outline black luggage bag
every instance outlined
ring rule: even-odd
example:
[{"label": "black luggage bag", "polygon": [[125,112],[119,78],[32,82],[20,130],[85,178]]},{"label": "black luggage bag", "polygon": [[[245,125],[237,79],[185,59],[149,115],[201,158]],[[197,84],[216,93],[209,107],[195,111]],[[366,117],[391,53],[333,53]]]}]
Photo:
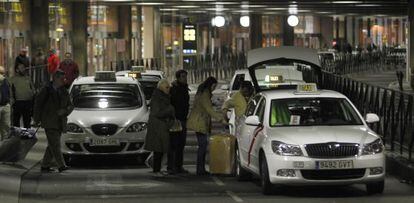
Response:
[{"label": "black luggage bag", "polygon": [[0,147],[0,162],[13,162],[11,163],[17,162],[23,160],[34,145],[36,144],[37,140],[36,135],[38,128],[36,130],[23,128],[12,127],[10,130],[10,134],[9,138],[4,140]]}]

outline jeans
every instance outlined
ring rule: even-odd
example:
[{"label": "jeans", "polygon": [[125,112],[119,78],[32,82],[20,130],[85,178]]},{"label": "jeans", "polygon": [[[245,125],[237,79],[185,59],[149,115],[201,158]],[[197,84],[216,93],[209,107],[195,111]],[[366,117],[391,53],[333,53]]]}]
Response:
[{"label": "jeans", "polygon": [[205,165],[205,159],[207,151],[208,141],[208,137],[207,135],[202,133],[196,132],[197,139],[198,143],[197,164],[197,173],[201,173],[206,172]]},{"label": "jeans", "polygon": [[10,122],[10,105],[8,104],[6,105],[0,106],[0,140],[3,140],[9,136]]},{"label": "jeans", "polygon": [[153,172],[156,173],[154,172],[159,172],[161,171],[161,167],[163,155],[163,152],[153,152]]},{"label": "jeans", "polygon": [[170,146],[168,154],[168,165],[167,169],[169,170],[178,171],[182,169],[183,167],[183,162],[184,148],[186,144],[187,130],[185,124],[186,126],[186,121],[180,121],[181,125],[183,129],[181,132],[178,132],[170,133]]}]

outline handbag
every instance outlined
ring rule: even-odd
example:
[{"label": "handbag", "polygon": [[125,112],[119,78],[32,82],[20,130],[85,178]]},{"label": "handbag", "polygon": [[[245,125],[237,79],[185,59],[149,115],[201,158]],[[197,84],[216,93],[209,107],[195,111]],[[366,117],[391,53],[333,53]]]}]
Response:
[{"label": "handbag", "polygon": [[182,130],[181,122],[179,120],[175,119],[172,126],[169,131],[172,132],[181,132]]}]

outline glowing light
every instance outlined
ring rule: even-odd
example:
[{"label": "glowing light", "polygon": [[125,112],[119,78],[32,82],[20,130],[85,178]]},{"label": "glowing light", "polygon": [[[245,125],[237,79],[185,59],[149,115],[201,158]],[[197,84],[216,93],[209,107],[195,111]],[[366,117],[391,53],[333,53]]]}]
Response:
[{"label": "glowing light", "polygon": [[240,18],[240,22],[241,26],[245,27],[249,27],[250,25],[250,20],[249,16],[243,16]]},{"label": "glowing light", "polygon": [[295,15],[290,15],[287,20],[288,24],[292,27],[294,27],[298,25],[299,24],[299,20],[297,16]]}]

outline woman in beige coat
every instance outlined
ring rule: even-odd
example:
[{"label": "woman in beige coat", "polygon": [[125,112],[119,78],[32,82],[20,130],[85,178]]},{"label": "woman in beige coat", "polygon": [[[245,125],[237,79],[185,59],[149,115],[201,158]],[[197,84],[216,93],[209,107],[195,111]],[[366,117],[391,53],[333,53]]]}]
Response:
[{"label": "woman in beige coat", "polygon": [[206,175],[210,174],[205,170],[205,158],[207,150],[208,140],[208,135],[211,131],[211,117],[221,122],[226,123],[224,116],[220,113],[213,110],[211,98],[212,96],[212,91],[216,88],[217,80],[213,77],[208,77],[203,83],[199,85],[195,98],[193,108],[189,116],[187,124],[187,128],[195,131],[196,133],[198,143],[197,164],[197,175]]}]

